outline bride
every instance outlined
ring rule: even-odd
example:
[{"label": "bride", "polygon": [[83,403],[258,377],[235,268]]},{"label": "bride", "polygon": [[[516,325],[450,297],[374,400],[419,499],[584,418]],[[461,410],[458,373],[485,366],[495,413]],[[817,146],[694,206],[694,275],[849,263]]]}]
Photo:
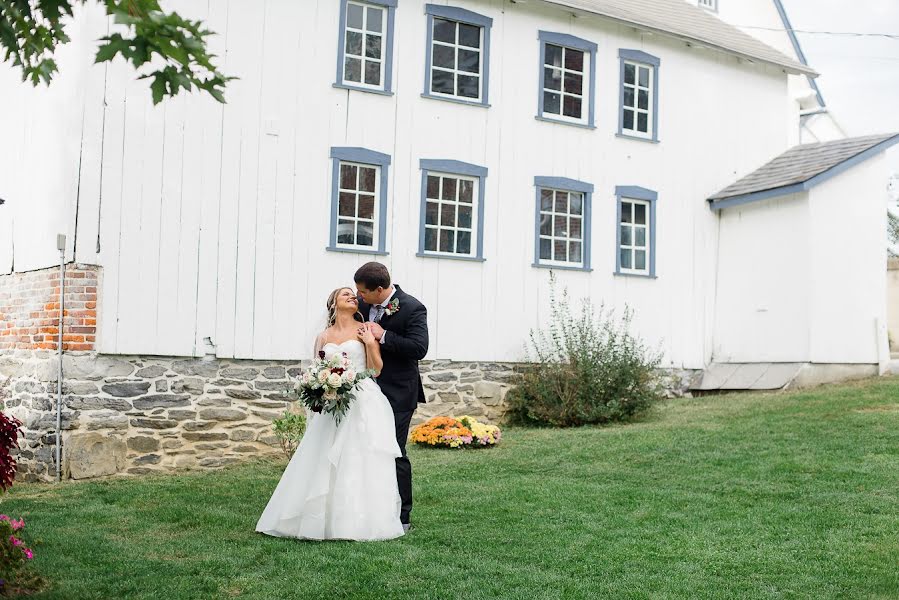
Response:
[{"label": "bride", "polygon": [[[401,453],[395,438],[394,416],[389,402],[373,379],[362,380],[355,390],[355,398],[338,427],[332,415],[313,413],[301,442],[256,525],[256,531],[273,536],[306,539],[382,540],[400,537],[404,532],[400,520],[401,502],[397,482],[395,460]],[[327,301],[328,327],[318,336],[315,346],[316,357],[323,350],[327,359],[339,352],[345,353],[359,372],[367,368],[380,372],[383,365],[379,344],[369,329],[358,320],[358,301],[352,288],[339,288],[331,293]]]}]

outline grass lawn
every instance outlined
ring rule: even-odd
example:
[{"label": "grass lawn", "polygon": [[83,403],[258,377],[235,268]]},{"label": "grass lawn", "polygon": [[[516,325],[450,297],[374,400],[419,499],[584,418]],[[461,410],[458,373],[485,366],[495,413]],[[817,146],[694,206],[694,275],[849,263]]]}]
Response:
[{"label": "grass lawn", "polygon": [[270,538],[253,533],[254,525],[278,479],[284,464],[260,462],[216,472],[68,483],[60,486],[19,484],[2,501],[2,512],[26,519],[28,540],[37,539],[35,564],[54,586],[35,598],[83,599],[276,598],[831,598],[899,598],[899,377],[783,395],[734,395],[668,401],[640,422],[622,426],[565,430],[507,429],[499,448],[476,451],[411,450],[415,479],[414,531],[399,540],[378,543],[308,542]]}]

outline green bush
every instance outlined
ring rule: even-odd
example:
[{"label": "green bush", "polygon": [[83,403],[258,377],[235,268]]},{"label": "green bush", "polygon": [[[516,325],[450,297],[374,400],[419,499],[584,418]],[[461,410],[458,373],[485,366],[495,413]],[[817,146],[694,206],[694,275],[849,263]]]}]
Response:
[{"label": "green bush", "polygon": [[273,421],[273,430],[280,443],[282,449],[289,460],[293,455],[301,440],[306,428],[306,415],[300,412],[294,412],[287,410],[281,417]]},{"label": "green bush", "polygon": [[650,350],[641,340],[630,333],[632,313],[627,307],[619,318],[602,304],[597,308],[588,300],[583,301],[578,315],[572,314],[566,289],[558,299],[555,290],[555,277],[550,277],[551,318],[547,329],[531,331],[528,355],[533,363],[518,376],[507,397],[509,408],[508,417],[514,423],[558,426],[562,427],[604,423],[626,420],[646,410],[662,396],[655,372],[661,360],[660,353]]}]

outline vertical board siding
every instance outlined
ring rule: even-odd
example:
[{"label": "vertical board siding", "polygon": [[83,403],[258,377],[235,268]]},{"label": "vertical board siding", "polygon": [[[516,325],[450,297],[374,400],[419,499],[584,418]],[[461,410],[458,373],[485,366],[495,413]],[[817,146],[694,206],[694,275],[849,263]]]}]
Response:
[{"label": "vertical board siding", "polygon": [[[528,331],[549,318],[548,271],[534,268],[534,175],[566,177],[592,183],[592,273],[559,271],[556,280],[576,300],[585,296],[619,310],[634,309],[634,329],[666,354],[667,365],[703,367],[711,351],[718,224],[702,199],[786,148],[787,77],[781,72],[593,18],[577,20],[558,8],[537,3],[510,5],[499,0],[458,0],[452,4],[491,17],[490,109],[422,98],[426,39],[424,1],[403,0],[396,9],[393,96],[333,88],[340,12],[337,0],[225,0],[200,4],[180,0],[171,5],[217,32],[208,41],[224,72],[240,78],[229,83],[224,106],[197,92],[153,106],[147,86],[122,60],[86,69],[75,126],[64,128],[81,168],[66,178],[80,182],[77,257],[103,266],[98,347],[101,352],[200,356],[209,351],[207,337],[219,357],[273,359],[309,356],[314,335],[324,324],[324,301],[331,288],[352,284],[352,274],[369,256],[325,251],[330,233],[331,146],[356,146],[389,154],[385,261],[401,286],[428,304],[432,344],[429,358],[464,360],[517,360],[523,358]],[[418,257],[422,158],[460,161],[488,167],[484,197],[483,263]],[[589,130],[535,120],[539,28],[596,41],[596,130]],[[657,280],[614,276],[616,213],[614,189],[621,184],[657,189]],[[637,48],[666,60],[659,81],[659,145],[618,139],[618,48]],[[11,219],[0,208],[0,273],[12,262]],[[0,156],[16,164],[37,160],[38,148],[0,146]],[[111,27],[100,10],[82,14],[90,41]],[[43,129],[12,122],[12,135],[21,139]],[[3,107],[21,107],[27,94],[0,101]],[[79,57],[91,62],[91,44],[82,43]]]}]

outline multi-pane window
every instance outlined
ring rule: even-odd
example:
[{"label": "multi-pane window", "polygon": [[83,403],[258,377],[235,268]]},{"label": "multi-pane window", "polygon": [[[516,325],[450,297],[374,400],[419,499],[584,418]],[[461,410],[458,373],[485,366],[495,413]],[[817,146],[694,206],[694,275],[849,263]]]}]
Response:
[{"label": "multi-pane window", "polygon": [[698,0],[698,4],[700,7],[707,8],[713,10],[717,10],[717,0]]},{"label": "multi-pane window", "polygon": [[539,260],[540,264],[583,265],[584,261],[584,193],[541,188],[539,192],[540,196],[539,219]]},{"label": "multi-pane window", "polygon": [[484,167],[454,160],[436,159],[420,159],[422,175],[419,250],[417,256],[483,261],[483,242],[482,235],[483,225],[485,182],[488,170]]},{"label": "multi-pane window", "polygon": [[340,161],[339,168],[337,239],[338,246],[373,248],[375,243],[377,223],[377,211],[376,194],[379,187],[380,167]]},{"label": "multi-pane window", "polygon": [[427,3],[427,42],[424,96],[486,106],[488,100],[490,33],[493,19],[464,9]]},{"label": "multi-pane window", "polygon": [[585,52],[578,50],[546,43],[544,56],[543,101],[543,109],[544,113],[563,116],[582,121],[585,111],[584,95],[585,75]]},{"label": "multi-pane window", "polygon": [[541,45],[540,76],[538,108],[538,119],[547,120],[579,125],[593,126],[594,60],[597,46],[592,42],[566,34],[540,31],[538,36]]},{"label": "multi-pane window", "polygon": [[590,233],[592,184],[563,177],[535,176],[534,181],[536,192],[536,230],[534,266],[583,270],[590,271]]},{"label": "multi-pane window", "polygon": [[348,1],[346,7],[346,20],[344,52],[343,78],[344,82],[379,88],[383,87],[384,61],[384,40],[387,9],[383,7]]},{"label": "multi-pane window", "polygon": [[645,274],[649,274],[650,230],[650,203],[646,201],[623,198],[620,201],[619,263],[621,272]]},{"label": "multi-pane window", "polygon": [[652,83],[653,71],[652,66],[625,61],[624,66],[622,111],[622,128],[624,132],[643,137],[651,137],[652,103]]},{"label": "multi-pane window", "polygon": [[661,59],[639,50],[619,49],[620,65],[620,86],[619,135],[651,141],[658,142],[659,71]]},{"label": "multi-pane window", "polygon": [[435,17],[432,21],[431,76],[431,92],[466,99],[479,100],[481,92],[482,55],[482,27]]},{"label": "multi-pane window", "polygon": [[332,147],[330,155],[332,159],[332,190],[331,225],[328,249],[334,251],[348,251],[364,253],[386,254],[385,247],[387,184],[390,159],[389,155],[357,147]]},{"label": "multi-pane window", "polygon": [[473,256],[475,248],[477,223],[478,182],[476,178],[447,174],[428,172],[427,176],[425,201],[424,252]]}]

